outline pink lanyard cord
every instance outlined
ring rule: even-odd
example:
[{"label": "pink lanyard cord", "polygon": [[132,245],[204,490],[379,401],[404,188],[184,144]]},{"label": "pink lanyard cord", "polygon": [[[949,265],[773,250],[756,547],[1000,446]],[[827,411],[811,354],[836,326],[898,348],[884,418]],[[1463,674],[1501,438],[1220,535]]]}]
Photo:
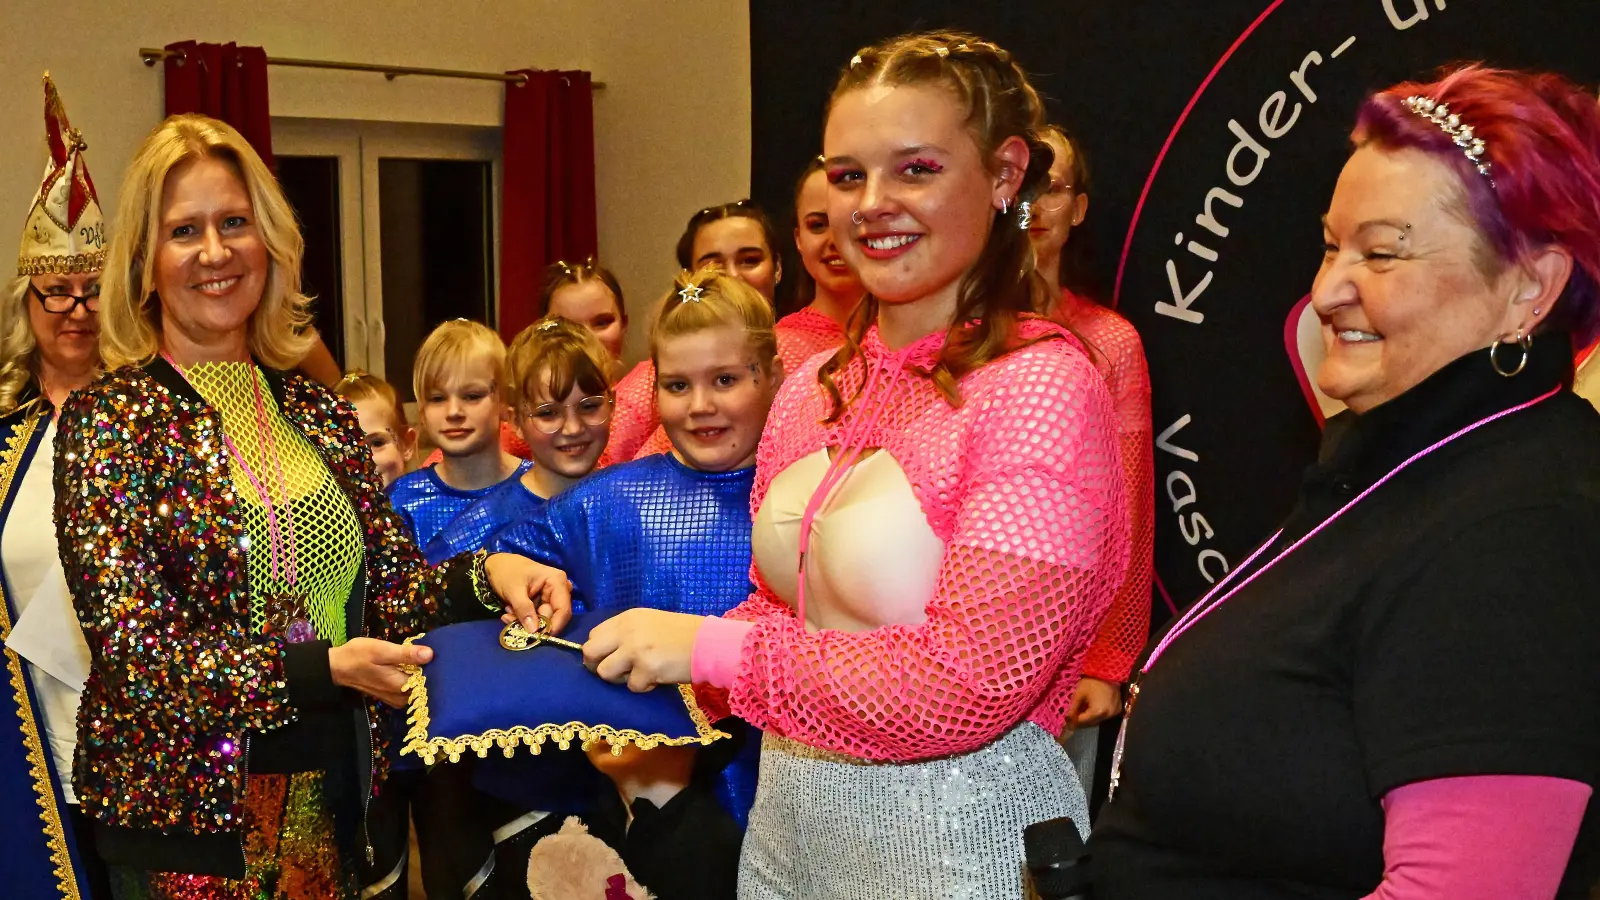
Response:
[{"label": "pink lanyard cord", "polygon": [[1140,692],[1139,680],[1149,672],[1174,641],[1282,560],[1325,529],[1353,507],[1410,465],[1483,426],[1547,400],[1563,389],[1559,386],[1535,398],[1479,420],[1432,444],[1407,458],[1266,563],[1230,588],[1230,584],[1239,573],[1246,571],[1263,552],[1275,545],[1283,533],[1282,529],[1259,547],[1239,566],[1230,572],[1210,591],[1186,611],[1155,647],[1133,680],[1121,726],[1114,746],[1108,788],[1107,802],[1114,800],[1120,783],[1128,730]]},{"label": "pink lanyard cord", "polygon": [[1282,534],[1281,530],[1262,545],[1187,611],[1156,646],[1140,670],[1141,675],[1149,672],[1157,660],[1176,639],[1275,565],[1333,523],[1349,510],[1409,466],[1454,441],[1486,425],[1549,399],[1563,390],[1558,386],[1542,395],[1479,420],[1424,448],[1403,461],[1336,511],[1224,594],[1217,596],[1237,574],[1247,570],[1253,561],[1276,542]]},{"label": "pink lanyard cord", "polygon": [[[280,553],[284,560],[282,567],[284,579],[290,586],[297,583],[296,549],[291,515],[285,515],[286,528],[280,529],[277,508],[265,484],[258,478],[240,450],[225,431],[222,438],[232,460],[237,463],[247,480],[261,498],[268,519],[269,535],[269,562],[271,577],[277,580],[280,576]],[[275,439],[271,434],[269,418],[256,374],[252,371],[251,380],[256,407],[257,426],[263,438],[263,455],[270,444],[282,496],[288,498],[288,489]],[[170,355],[163,349],[161,356],[193,389],[194,383]],[[288,533],[287,542],[284,537],[285,529]]]}]

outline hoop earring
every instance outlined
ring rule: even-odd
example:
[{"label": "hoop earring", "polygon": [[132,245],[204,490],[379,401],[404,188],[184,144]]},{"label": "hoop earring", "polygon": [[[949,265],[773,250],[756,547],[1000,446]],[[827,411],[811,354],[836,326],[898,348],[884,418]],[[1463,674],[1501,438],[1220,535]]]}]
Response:
[{"label": "hoop earring", "polygon": [[[1496,341],[1490,345],[1489,350],[1491,365],[1498,374],[1507,378],[1513,377],[1521,373],[1526,368],[1533,339],[1531,334],[1525,334],[1519,327],[1513,342]],[[1498,347],[1513,344],[1521,348],[1521,356],[1515,368],[1507,372],[1498,361]]]},{"label": "hoop earring", "polygon": [[1009,211],[1009,198],[1002,198],[1002,205],[999,211],[1002,216],[1007,214]]},{"label": "hoop earring", "polygon": [[850,220],[859,227],[865,224],[865,219],[862,217],[859,209],[852,211]]}]

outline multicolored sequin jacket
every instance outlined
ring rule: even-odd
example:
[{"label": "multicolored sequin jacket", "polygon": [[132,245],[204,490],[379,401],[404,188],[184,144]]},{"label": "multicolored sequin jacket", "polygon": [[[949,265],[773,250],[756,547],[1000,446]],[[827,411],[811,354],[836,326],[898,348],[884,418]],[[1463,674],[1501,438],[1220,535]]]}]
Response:
[{"label": "multicolored sequin jacket", "polygon": [[[152,848],[191,837],[211,846],[239,828],[244,782],[256,753],[307,752],[320,737],[307,728],[330,717],[302,715],[302,701],[334,697],[344,722],[369,745],[371,765],[358,767],[364,797],[383,776],[388,736],[376,703],[365,703],[367,728],[357,729],[357,695],[333,688],[324,643],[287,644],[277,637],[251,633],[246,531],[237,513],[220,418],[170,365],[158,359],[145,366],[113,370],[67,401],[58,424],[55,518],[65,572],[94,663],[82,700],[74,781],[83,810],[108,830]],[[269,371],[266,378],[284,417],[309,440],[347,495],[364,530],[364,563],[347,608],[350,635],[398,640],[445,621],[491,615],[476,597],[469,557],[458,557],[433,570],[426,566],[386,496],[351,407],[305,377]]]}]

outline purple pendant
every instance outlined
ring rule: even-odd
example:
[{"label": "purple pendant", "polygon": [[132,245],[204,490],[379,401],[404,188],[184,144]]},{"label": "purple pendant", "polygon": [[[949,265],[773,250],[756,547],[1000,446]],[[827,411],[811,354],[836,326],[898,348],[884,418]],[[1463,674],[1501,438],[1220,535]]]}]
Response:
[{"label": "purple pendant", "polygon": [[304,619],[295,619],[289,625],[285,634],[285,639],[288,643],[295,644],[306,642],[315,638],[315,631],[310,622]]}]

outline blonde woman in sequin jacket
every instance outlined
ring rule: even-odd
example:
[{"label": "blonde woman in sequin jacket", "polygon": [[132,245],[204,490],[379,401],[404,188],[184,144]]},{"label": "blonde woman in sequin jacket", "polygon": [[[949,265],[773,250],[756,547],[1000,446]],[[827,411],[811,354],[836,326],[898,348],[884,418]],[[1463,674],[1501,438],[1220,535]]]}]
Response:
[{"label": "blonde woman in sequin jacket", "polygon": [[387,765],[380,704],[404,702],[405,666],[428,662],[427,650],[395,643],[442,621],[496,615],[484,567],[515,574],[519,558],[462,556],[429,570],[387,500],[351,407],[308,378],[288,373],[313,338],[298,280],[302,245],[288,202],[257,154],[228,125],[199,116],[177,116],[160,125],[143,143],[122,186],[117,236],[109,248],[102,301],[104,376],[64,404],[57,441],[56,518],[61,555],[93,664],[82,701],[74,784],[123,898],[271,896],[320,900],[355,896],[365,806]]}]

